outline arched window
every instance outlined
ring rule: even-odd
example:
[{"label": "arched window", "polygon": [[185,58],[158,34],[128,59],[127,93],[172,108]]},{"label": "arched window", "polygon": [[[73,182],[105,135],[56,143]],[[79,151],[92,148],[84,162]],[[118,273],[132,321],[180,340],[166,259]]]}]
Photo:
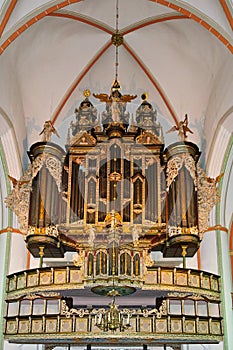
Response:
[{"label": "arched window", "polygon": [[131,257],[129,253],[125,252],[123,252],[120,257],[120,274],[123,275],[123,274],[127,275],[131,275]]}]

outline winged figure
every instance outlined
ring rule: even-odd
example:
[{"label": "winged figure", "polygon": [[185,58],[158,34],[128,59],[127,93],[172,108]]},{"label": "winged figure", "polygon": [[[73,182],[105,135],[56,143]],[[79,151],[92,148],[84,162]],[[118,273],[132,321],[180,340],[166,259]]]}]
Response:
[{"label": "winged figure", "polygon": [[207,180],[209,183],[215,183],[215,184],[219,183],[224,174],[225,173],[221,173],[215,178],[208,177]]},{"label": "winged figure", "polygon": [[[111,103],[115,100],[113,99],[118,99],[119,102],[126,102],[124,103],[130,102],[138,96],[136,95],[128,95],[130,94],[121,95],[116,89],[109,97],[108,94],[104,93],[97,94],[93,94],[94,97],[100,100],[100,102]],[[118,95],[117,97],[116,94],[113,93],[116,91],[118,92]]]},{"label": "winged figure", "polygon": [[178,125],[173,126],[172,128],[167,131],[167,133],[173,132],[174,131],[178,131],[178,135],[180,139],[180,141],[185,141],[185,140],[187,137],[187,132],[189,132],[193,134],[193,132],[188,126],[188,116],[189,115],[185,114],[184,120],[179,122]]},{"label": "winged figure", "polygon": [[125,94],[121,96],[121,101],[124,102],[130,102],[137,97],[137,95],[133,95]]},{"label": "winged figure", "polygon": [[8,176],[12,183],[14,189],[17,189],[15,188],[19,189],[22,185],[30,182],[30,180],[22,180],[24,181],[17,180],[13,177],[9,175]]},{"label": "winged figure", "polygon": [[111,98],[109,97],[107,93],[103,93],[97,94],[93,93],[93,96],[98,99],[100,100],[100,102],[110,103],[111,102]]},{"label": "winged figure", "polygon": [[42,135],[42,141],[45,142],[50,141],[52,133],[53,133],[57,136],[60,137],[57,132],[52,123],[51,120],[47,120],[47,122],[46,120],[43,126],[43,130],[42,130],[39,135]]}]

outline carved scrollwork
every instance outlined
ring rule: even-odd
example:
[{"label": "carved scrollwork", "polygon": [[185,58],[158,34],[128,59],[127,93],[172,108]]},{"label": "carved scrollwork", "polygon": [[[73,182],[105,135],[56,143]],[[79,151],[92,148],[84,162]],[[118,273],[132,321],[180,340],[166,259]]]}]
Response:
[{"label": "carved scrollwork", "polygon": [[169,292],[168,295],[168,297],[182,299],[184,299],[189,297],[194,294],[189,293],[177,292]]},{"label": "carved scrollwork", "polygon": [[217,296],[206,295],[204,294],[191,293],[175,292],[174,292],[169,292],[167,296],[169,298],[184,299],[196,300],[196,301],[200,300],[201,301],[215,301],[219,299],[215,297]]},{"label": "carved scrollwork", "polygon": [[[18,217],[18,221],[20,225],[20,229],[24,232],[26,233],[28,224],[28,217],[29,209],[30,195],[32,183],[32,178],[31,173],[32,169],[30,164],[27,170],[26,170],[17,183],[18,183],[12,190],[10,194],[6,197],[5,202],[6,206],[14,212]],[[23,184],[19,186],[18,184]]]},{"label": "carved scrollwork", "polygon": [[198,211],[199,229],[202,234],[208,228],[209,224],[209,215],[211,210],[216,204],[219,201],[220,197],[219,192],[217,186],[216,188],[217,183],[215,180],[208,177],[202,168],[201,169],[199,165],[197,166],[198,182],[197,186],[198,190]]},{"label": "carved scrollwork", "polygon": [[73,254],[73,262],[75,266],[78,266],[83,267],[84,265],[84,258],[85,252],[83,251],[81,251],[78,253]]},{"label": "carved scrollwork", "polygon": [[80,131],[78,134],[73,137],[70,143],[70,146],[74,147],[75,146],[95,146],[96,144],[96,139],[86,131]]},{"label": "carved scrollwork", "polygon": [[[167,309],[167,305],[166,300],[164,300],[159,308],[160,309],[153,308],[155,309],[131,309],[125,308],[121,309],[121,314],[126,315],[130,315],[131,318],[134,315],[141,315],[141,316],[146,318],[153,315],[157,318],[161,318],[163,316],[167,315],[168,310]],[[69,319],[72,315],[76,315],[82,318],[87,315],[91,314],[92,315],[97,315],[97,316],[106,312],[106,308],[92,309],[83,309],[85,308],[78,309],[72,308],[70,309],[67,305],[65,300],[61,300],[61,315],[65,315]]]},{"label": "carved scrollwork", "polygon": [[167,174],[167,188],[168,190],[171,184],[177,176],[179,171],[184,165],[189,172],[194,182],[195,187],[197,187],[196,167],[196,166],[195,162],[193,158],[189,153],[185,153],[185,154],[178,155],[168,161],[166,172]]},{"label": "carved scrollwork", "polygon": [[159,308],[159,309],[154,308],[154,309],[149,310],[147,309],[143,309],[142,311],[143,317],[148,317],[150,315],[155,315],[157,319],[158,318],[162,318],[160,317],[167,315],[167,304],[166,300],[163,300],[163,301],[160,307]]},{"label": "carved scrollwork", "polygon": [[184,234],[188,234],[197,235],[198,237],[199,231],[196,225],[195,226],[188,228],[185,227],[185,228],[178,226],[179,227],[173,226],[168,226],[167,232],[170,238],[171,237],[177,235]]},{"label": "carved scrollwork", "polygon": [[145,131],[136,138],[136,143],[139,144],[161,144],[161,141],[158,136],[154,135],[153,133],[148,131]]},{"label": "carved scrollwork", "polygon": [[49,298],[53,298],[60,299],[60,293],[56,292],[41,292],[39,293],[30,293],[26,295],[21,299],[24,300],[32,300],[44,298],[45,299]]},{"label": "carved scrollwork", "polygon": [[[30,200],[30,194],[32,186],[32,181],[44,165],[47,168],[51,175],[54,179],[57,185],[59,191],[61,191],[62,170],[62,166],[61,161],[47,153],[43,153],[36,158],[24,173],[16,184],[11,192],[5,200],[6,206],[12,210],[18,217],[18,221],[22,232],[26,233],[28,229],[28,220]],[[57,235],[56,227],[47,227],[48,234]]]},{"label": "carved scrollwork", "polygon": [[151,254],[147,251],[145,252],[144,253],[144,260],[145,266],[150,267],[154,266],[155,263],[151,256]]},{"label": "carved scrollwork", "polygon": [[88,315],[89,314],[89,310],[82,309],[78,309],[72,308],[70,310],[65,301],[66,300],[62,300],[61,303],[61,315],[65,315],[67,319],[68,318],[69,318],[73,315],[77,315],[82,318],[84,315]]},{"label": "carved scrollwork", "polygon": [[[50,236],[57,237],[58,237],[59,233],[58,230],[57,225],[50,225],[44,228],[43,229],[43,234]],[[41,233],[37,231],[41,230],[36,227],[32,226],[29,225],[27,231],[27,236],[32,235],[34,235],[39,233]]]},{"label": "carved scrollwork", "polygon": [[59,191],[61,191],[62,165],[60,161],[56,158],[44,152],[43,154],[39,156],[33,161],[32,166],[32,179],[36,176],[42,167],[43,166],[45,166],[49,171],[51,175],[54,179],[57,185]]}]

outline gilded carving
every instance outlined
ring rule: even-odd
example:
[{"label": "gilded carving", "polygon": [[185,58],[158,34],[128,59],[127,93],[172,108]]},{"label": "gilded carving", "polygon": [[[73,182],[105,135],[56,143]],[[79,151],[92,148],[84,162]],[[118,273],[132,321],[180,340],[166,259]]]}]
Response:
[{"label": "gilded carving", "polygon": [[159,309],[154,308],[154,309],[149,310],[147,309],[143,309],[142,312],[143,317],[148,317],[150,315],[155,315],[157,319],[158,318],[162,318],[160,317],[167,315],[168,310],[167,309],[167,304],[166,300],[163,300],[161,306],[160,305]]},{"label": "gilded carving", "polygon": [[84,265],[84,260],[85,252],[83,251],[79,251],[79,253],[77,253],[73,254],[73,262],[75,266],[78,266],[83,267]]},{"label": "gilded carving", "polygon": [[49,333],[55,333],[57,329],[57,319],[53,319],[55,320],[51,319],[51,321],[49,318],[46,322],[46,332]]},{"label": "gilded carving", "polygon": [[96,122],[97,114],[97,110],[89,100],[90,92],[89,90],[85,90],[84,93],[85,98],[80,104],[78,108],[77,109],[76,107],[74,112],[76,116],[76,118],[75,122],[72,121],[70,125],[70,129],[72,130],[72,134],[75,135],[80,132],[90,130],[96,126],[97,126]]},{"label": "gilded carving", "polygon": [[201,169],[199,165],[197,166],[197,170],[198,178],[197,176],[198,183],[197,187],[198,191],[198,214],[199,230],[202,234],[205,230],[206,231],[209,226],[209,215],[211,210],[216,204],[219,200],[220,197],[219,192],[217,187],[218,179],[219,178],[213,179],[208,177],[202,168]]},{"label": "gilded carving", "polygon": [[168,161],[167,166],[166,172],[167,174],[167,190],[168,190],[171,184],[177,176],[180,169],[184,166],[186,167],[186,168],[189,172],[194,182],[195,187],[197,186],[196,167],[195,161],[194,160],[192,156],[188,153],[183,153],[185,154],[176,155],[178,156],[174,157]]},{"label": "gilded carving", "polygon": [[[59,234],[57,225],[50,225],[48,226],[43,228],[43,234],[55,237],[58,237]],[[41,234],[40,233],[40,229],[36,228],[38,227],[30,226],[29,224],[27,231],[27,235]]]},{"label": "gilded carving", "polygon": [[[28,220],[30,200],[30,195],[32,184],[33,179],[41,169],[44,164],[54,179],[58,187],[59,191],[61,190],[61,182],[62,166],[60,161],[54,157],[46,153],[44,153],[37,157],[29,166],[27,170],[26,170],[5,200],[6,206],[12,210],[18,217],[18,221],[20,225],[22,232],[26,233],[28,228]],[[52,230],[54,236],[54,228],[51,227],[47,230]]]},{"label": "gilded carving", "polygon": [[42,142],[49,142],[53,133],[54,134],[58,137],[60,136],[58,135],[57,131],[53,125],[51,120],[47,120],[47,122],[46,120],[43,126],[43,130],[42,130],[39,135],[42,135]]},{"label": "gilded carving", "polygon": [[95,146],[96,144],[96,139],[90,134],[86,131],[82,132],[81,132],[74,136],[70,143],[71,148],[72,147],[77,146]]},{"label": "gilded carving", "polygon": [[44,298],[60,298],[60,293],[58,292],[41,292],[39,295]]},{"label": "gilded carving", "polygon": [[179,227],[173,226],[168,226],[167,232],[168,232],[169,237],[176,236],[174,235],[187,234],[198,235],[199,233],[197,226],[190,227],[186,228],[187,227],[183,227],[177,226]]},{"label": "gilded carving", "polygon": [[182,331],[182,325],[181,320],[177,319],[173,320],[171,322],[171,332],[174,333],[181,333]]},{"label": "gilded carving", "polygon": [[186,299],[187,299],[199,301],[218,301],[219,299],[220,298],[213,295],[208,295],[203,293],[201,294],[196,293],[174,292],[170,292],[167,294],[168,298]]},{"label": "gilded carving", "polygon": [[61,332],[71,332],[72,330],[72,319],[62,319],[61,322]]},{"label": "gilded carving", "polygon": [[212,333],[216,335],[220,335],[221,333],[221,323],[217,321],[212,321],[211,325],[211,329]]},{"label": "gilded carving", "polygon": [[54,179],[57,185],[59,192],[61,191],[61,179],[62,169],[62,165],[61,161],[56,158],[45,152],[44,153],[40,155],[32,162],[32,167],[31,174],[32,180],[36,176],[42,167],[43,166],[45,166],[49,171],[51,175]]},{"label": "gilded carving", "polygon": [[[12,178],[14,188],[6,200],[7,205],[18,215],[21,227],[30,235],[44,234],[51,237],[26,237],[27,247],[37,258],[38,252],[36,245],[45,252],[45,258],[62,256],[67,252],[73,252],[73,266],[68,264],[43,268],[43,259],[40,259],[40,268],[16,273],[8,277],[6,302],[13,305],[7,308],[6,329],[14,341],[13,335],[25,337],[29,343],[34,337],[47,344],[46,350],[56,347],[54,342],[80,344],[88,339],[87,343],[100,341],[113,343],[122,335],[121,331],[125,330],[124,337],[133,344],[136,337],[153,342],[167,341],[173,349],[181,349],[176,343],[189,338],[200,343],[204,337],[209,340],[222,336],[220,304],[220,278],[205,272],[177,267],[158,267],[152,256],[159,251],[166,257],[179,256],[179,243],[187,239],[191,257],[199,247],[199,228],[203,233],[208,223],[208,215],[218,196],[216,186],[218,179],[210,179],[196,163],[199,153],[195,145],[186,148],[189,143],[177,143],[163,152],[162,129],[157,120],[157,115],[145,98],[136,114],[137,126],[125,110],[126,103],[135,97],[128,95],[119,95],[118,87],[110,96],[104,94],[94,95],[106,103],[106,111],[102,115],[102,125],[96,120],[97,112],[88,99],[89,91],[85,92],[85,99],[75,111],[76,121],[71,123],[72,139],[68,140],[67,154],[64,165],[58,155],[66,154],[51,146],[51,153],[41,153],[41,143],[32,146],[30,157],[35,159],[18,181]],[[86,291],[113,297],[111,304],[93,308],[81,300]],[[141,295],[147,298],[137,306],[119,306],[115,304],[115,297],[136,292],[138,300]],[[99,327],[104,317],[107,322],[109,317],[113,321],[123,319],[129,329]],[[174,221],[169,220],[170,199],[177,196],[180,200],[178,213]],[[186,136],[188,121],[186,117],[178,129],[184,141]],[[30,209],[30,224],[28,228],[28,216],[33,178],[33,194],[36,200]],[[180,180],[171,196],[166,192],[178,176]],[[44,203],[40,191],[47,194],[51,188],[51,195]],[[51,131],[44,126],[43,136],[49,140]],[[196,222],[196,197],[198,197],[199,227]],[[30,311],[26,314],[21,306],[21,302],[30,306]],[[198,314],[203,304],[206,312],[205,319]],[[192,207],[188,213],[189,200],[185,197],[193,198]],[[186,194],[182,189],[183,183],[191,190]],[[57,188],[67,203],[62,202],[57,194]],[[175,313],[178,303],[181,310],[180,314]],[[195,220],[181,218],[195,215]],[[44,176],[36,183],[40,171]],[[14,307],[19,309],[12,317],[12,311]],[[34,215],[39,226],[34,228]],[[132,297],[120,299],[122,304]],[[74,306],[67,306],[73,297]],[[148,301],[148,307],[140,305]],[[185,236],[173,239],[174,235]],[[129,128],[130,119],[134,127]],[[198,192],[192,197],[194,188]],[[50,149],[43,144],[43,150]],[[198,237],[186,237],[193,234]]]},{"label": "gilded carving", "polygon": [[155,262],[152,258],[150,253],[147,251],[149,250],[143,252],[144,254],[144,260],[145,266],[150,267],[154,265],[155,263]]},{"label": "gilded carving", "polygon": [[71,316],[76,314],[77,315],[82,318],[85,315],[89,314],[89,311],[84,309],[78,309],[72,308],[70,309],[67,305],[64,299],[63,301],[62,299],[61,304],[61,315],[65,315],[67,317],[65,318],[70,318]]},{"label": "gilded carving", "polygon": [[174,131],[178,131],[178,134],[180,141],[185,141],[187,137],[187,132],[189,132],[193,134],[193,132],[188,126],[188,116],[189,115],[185,114],[184,120],[179,122],[178,125],[173,126],[172,128],[167,131],[167,133],[173,132]]},{"label": "gilded carving", "polygon": [[16,331],[17,327],[16,320],[12,321],[7,322],[6,333],[8,334],[12,334],[10,333],[14,334]]},{"label": "gilded carving", "polygon": [[192,320],[188,321],[186,321],[185,324],[185,332],[188,333],[195,333],[195,322]]},{"label": "gilded carving", "polygon": [[139,144],[161,144],[161,142],[158,136],[154,135],[152,132],[148,131],[143,131],[136,139],[136,143]]},{"label": "gilded carving", "polygon": [[29,320],[21,320],[19,321],[19,325],[18,332],[21,333],[28,333],[29,331]]},{"label": "gilded carving", "polygon": [[12,190],[10,194],[6,197],[5,202],[6,206],[14,212],[18,217],[18,221],[20,225],[22,232],[26,233],[27,228],[28,224],[29,204],[30,200],[30,195],[32,179],[31,173],[32,169],[31,165],[28,166],[30,167],[26,170]]},{"label": "gilded carving", "polygon": [[198,333],[204,334],[208,334],[209,333],[208,326],[208,321],[199,321],[197,329]]},{"label": "gilded carving", "polygon": [[43,325],[42,320],[32,320],[32,332],[35,333],[41,333],[43,328]]},{"label": "gilded carving", "polygon": [[[131,309],[125,308],[121,309],[121,314],[128,315],[131,317],[134,316],[139,315],[142,317],[147,318],[154,315],[155,317],[159,319],[163,316],[166,316],[168,312],[167,308],[167,304],[166,300],[164,300],[158,310],[157,308],[151,309]],[[103,308],[95,309],[97,308],[89,309],[85,309],[81,308],[79,309],[73,308],[69,308],[67,305],[65,300],[62,300],[61,303],[61,312],[60,310],[61,315],[65,315],[67,319],[68,317],[69,319],[72,315],[76,315],[82,318],[89,315],[96,315],[98,316],[105,313],[107,309]]]}]

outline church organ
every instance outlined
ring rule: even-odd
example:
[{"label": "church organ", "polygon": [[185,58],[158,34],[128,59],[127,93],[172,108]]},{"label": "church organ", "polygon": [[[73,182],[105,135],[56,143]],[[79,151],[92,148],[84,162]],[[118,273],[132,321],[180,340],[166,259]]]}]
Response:
[{"label": "church organ", "polygon": [[[162,130],[161,126],[157,121],[157,115],[150,103],[144,100],[135,113],[138,126],[125,124],[128,116],[124,108],[119,109],[118,121],[105,122],[102,127],[97,119],[96,110],[87,96],[76,111],[76,122],[72,122],[70,129],[72,134],[66,147],[66,153],[54,144],[48,142],[44,143],[40,142],[32,146],[29,153],[33,164],[38,161],[42,165],[37,174],[32,180],[32,189],[30,197],[29,219],[28,223],[30,228],[36,232],[52,226],[59,233],[66,234],[75,241],[82,230],[91,225],[93,229],[99,231],[104,227],[107,215],[112,212],[118,213],[121,217],[124,230],[133,235],[133,231],[137,231],[139,241],[147,243],[149,250],[161,250],[165,257],[174,254],[181,257],[180,249],[172,249],[177,246],[175,236],[179,236],[178,246],[188,237],[188,246],[187,255],[192,257],[198,248],[200,241],[198,222],[198,190],[197,163],[200,153],[197,146],[189,141],[178,142],[164,149]],[[60,179],[56,178],[51,169],[43,163],[44,154],[59,163]],[[103,114],[103,118],[110,120],[110,106]],[[28,245],[30,250],[30,240],[34,238],[28,235]],[[121,123],[121,113],[125,114],[123,123]],[[169,253],[169,245],[174,246]]]},{"label": "church organ", "polygon": [[[93,95],[107,106],[101,117],[97,116],[97,111],[90,99],[90,93],[85,90],[85,98],[75,111],[75,119],[70,125],[65,150],[49,140],[34,143],[28,152],[31,163],[21,179],[23,185],[17,192],[14,188],[5,202],[18,216],[28,249],[34,257],[40,258],[40,269],[21,275],[9,276],[8,293],[10,306],[13,297],[23,288],[38,288],[47,293],[35,297],[42,298],[46,306],[53,297],[60,307],[57,318],[49,321],[32,319],[27,341],[31,342],[34,330],[42,334],[45,329],[49,338],[51,329],[42,322],[51,322],[52,327],[64,327],[64,332],[75,328],[84,344],[90,331],[98,339],[97,328],[104,330],[112,329],[117,332],[125,331],[130,324],[131,329],[127,336],[131,342],[143,329],[154,342],[154,335],[161,333],[169,344],[169,339],[186,342],[185,336],[190,332],[197,342],[220,341],[222,333],[220,312],[211,324],[209,314],[201,321],[196,311],[189,319],[172,313],[167,307],[181,301],[182,306],[188,290],[190,302],[195,303],[197,293],[200,302],[213,303],[216,309],[220,303],[219,276],[204,274],[195,270],[187,270],[184,263],[182,269],[158,267],[152,257],[153,251],[158,251],[168,258],[191,258],[198,250],[203,234],[208,227],[208,215],[218,196],[215,182],[211,182],[198,163],[200,153],[196,144],[185,140],[164,147],[163,130],[157,119],[157,113],[144,95],[142,102],[136,111],[136,118],[130,117],[126,107],[137,96],[123,95],[115,81],[109,97],[106,93]],[[114,298],[139,292],[156,293],[158,307],[151,304],[146,311],[133,309],[118,309]],[[109,312],[89,307],[80,310],[75,296],[81,290],[113,298]],[[43,258],[63,258],[66,252],[73,252],[73,266],[43,268]],[[18,338],[16,323],[7,315],[6,336]],[[108,324],[108,318],[115,314],[119,316],[119,325]],[[83,334],[77,325],[82,321],[86,328]],[[57,289],[61,292],[57,296],[46,294]],[[73,311],[73,321],[64,326],[65,320],[70,318]],[[203,330],[199,332],[198,323],[203,321]],[[71,343],[76,341],[75,332],[70,337]],[[65,301],[72,300],[72,309]],[[176,327],[182,336],[177,338]],[[61,341],[59,331],[56,338]]]}]

